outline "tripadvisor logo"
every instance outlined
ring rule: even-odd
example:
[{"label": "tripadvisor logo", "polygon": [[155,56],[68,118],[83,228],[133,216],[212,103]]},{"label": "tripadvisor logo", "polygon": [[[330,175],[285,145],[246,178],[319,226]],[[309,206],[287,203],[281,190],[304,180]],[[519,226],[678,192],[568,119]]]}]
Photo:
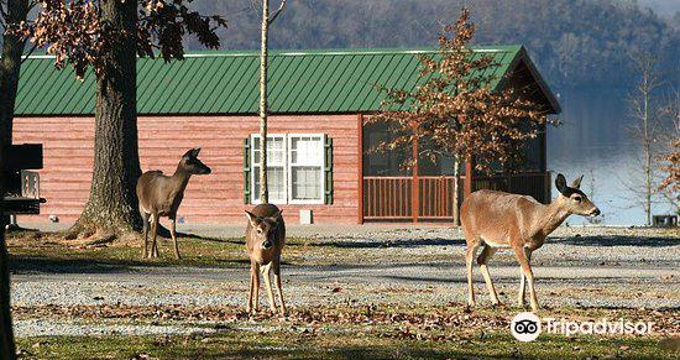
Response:
[{"label": "tripadvisor logo", "polygon": [[652,333],[654,322],[631,322],[621,318],[613,321],[605,318],[595,321],[574,321],[564,318],[558,320],[554,318],[544,318],[544,325],[542,328],[542,322],[540,318],[531,312],[518,313],[512,320],[510,325],[512,335],[518,340],[524,342],[529,342],[534,340],[539,336],[542,331],[551,334],[562,334],[568,336],[578,335],[611,334],[643,335]]},{"label": "tripadvisor logo", "polygon": [[511,322],[511,334],[518,340],[524,342],[529,342],[535,340],[539,335],[541,331],[541,322],[537,315],[530,312],[524,312],[516,315]]}]

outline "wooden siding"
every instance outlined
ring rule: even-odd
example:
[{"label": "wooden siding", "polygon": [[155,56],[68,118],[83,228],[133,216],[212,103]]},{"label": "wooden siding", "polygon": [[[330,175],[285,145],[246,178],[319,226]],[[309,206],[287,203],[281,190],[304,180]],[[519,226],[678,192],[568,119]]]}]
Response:
[{"label": "wooden siding", "polygon": [[[253,206],[243,204],[242,155],[242,140],[250,134],[259,132],[259,122],[256,116],[142,116],[138,120],[141,170],[159,169],[171,175],[181,155],[192,146],[203,146],[200,157],[213,171],[211,175],[194,177],[190,182],[178,214],[187,223],[239,223],[244,221],[243,210]],[[90,117],[22,117],[14,120],[14,143],[44,143],[44,168],[41,172],[41,195],[49,201],[41,207],[41,215],[19,218],[28,222],[45,222],[50,214],[57,215],[62,223],[76,220],[88,198],[92,171],[94,119]],[[334,139],[334,199],[332,205],[282,205],[288,223],[299,223],[299,209],[313,209],[315,223],[356,223],[358,207],[357,159],[358,155],[358,124],[356,115],[298,115],[294,116],[271,116],[268,133],[324,133]]]}]

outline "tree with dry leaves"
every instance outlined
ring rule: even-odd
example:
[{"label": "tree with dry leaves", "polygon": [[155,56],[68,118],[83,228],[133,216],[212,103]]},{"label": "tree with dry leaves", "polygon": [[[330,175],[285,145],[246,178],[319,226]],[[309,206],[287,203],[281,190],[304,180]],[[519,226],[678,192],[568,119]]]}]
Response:
[{"label": "tree with dry leaves", "polygon": [[680,192],[680,138],[672,142],[673,151],[664,157],[664,160],[668,163],[660,169],[668,174],[668,175],[660,187],[661,190],[667,190],[676,194]]},{"label": "tree with dry leaves", "polygon": [[[439,38],[439,50],[435,55],[421,55],[421,68],[418,84],[413,90],[386,88],[387,97],[383,104],[384,110],[369,120],[390,127],[393,137],[377,146],[377,151],[383,151],[404,148],[418,139],[429,144],[422,154],[434,160],[439,152],[454,157],[454,175],[453,204],[459,204],[460,169],[462,161],[473,161],[477,171],[491,171],[492,165],[504,167],[518,163],[524,158],[521,150],[527,141],[536,137],[547,122],[546,110],[524,96],[521,89],[508,88],[499,92],[489,88],[492,70],[500,65],[491,56],[475,53],[469,46],[475,32],[475,25],[470,20],[470,10],[463,8],[455,25],[445,27]],[[458,206],[454,206],[454,219],[458,220]],[[390,110],[404,108],[409,110]]]},{"label": "tree with dry leaves", "polygon": [[675,208],[676,212],[680,213],[680,93],[675,93],[668,102],[664,112],[666,116],[672,120],[674,129],[671,133],[668,141],[669,147],[661,157],[661,165],[660,170],[665,178],[658,188]]},{"label": "tree with dry leaves", "polygon": [[111,239],[142,227],[135,190],[136,181],[141,174],[138,151],[136,104],[136,57],[162,57],[165,61],[180,60],[184,57],[183,40],[185,36],[194,36],[207,48],[219,48],[220,42],[216,32],[217,28],[226,26],[225,20],[218,16],[204,16],[189,8],[190,0],[74,0],[70,1],[48,0],[43,2],[35,20],[23,26],[24,35],[54,56],[56,68],[73,67],[76,76],[83,77],[91,68],[96,78],[94,170],[89,199],[83,212],[68,234],[68,238],[96,235],[96,239]]},{"label": "tree with dry leaves", "polygon": [[640,207],[644,212],[646,225],[651,225],[653,208],[662,201],[656,192],[661,180],[659,172],[659,161],[665,145],[661,140],[664,133],[663,119],[667,110],[661,96],[664,87],[663,78],[658,68],[659,56],[649,53],[639,53],[631,55],[630,59],[636,70],[637,76],[635,86],[628,98],[630,116],[633,121],[629,129],[632,141],[637,147],[637,153],[631,159],[635,169],[622,180],[622,184],[626,187],[631,207]]}]

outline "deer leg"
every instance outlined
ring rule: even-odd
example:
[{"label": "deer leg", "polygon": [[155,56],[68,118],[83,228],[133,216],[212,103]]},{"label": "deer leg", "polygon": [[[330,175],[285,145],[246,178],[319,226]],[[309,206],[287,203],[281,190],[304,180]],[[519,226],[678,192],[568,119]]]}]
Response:
[{"label": "deer leg", "polygon": [[253,270],[253,276],[254,282],[253,291],[254,295],[253,302],[253,309],[256,313],[259,309],[259,299],[260,279],[259,274],[260,268],[259,264],[255,264]]},{"label": "deer leg", "polygon": [[142,259],[148,258],[147,257],[148,245],[149,215],[149,214],[143,211],[141,211],[142,221],[143,221],[142,236]]},{"label": "deer leg", "polygon": [[270,276],[270,272],[272,265],[271,261],[268,265],[262,266],[260,270],[264,280],[266,289],[270,304],[270,308],[273,313],[276,313],[276,306],[274,298],[273,290],[272,289]]},{"label": "deer leg", "polygon": [[488,260],[489,260],[497,250],[487,245],[485,245],[477,260],[478,263],[483,276],[493,304],[496,305],[500,304],[498,297],[490,276],[487,265]]},{"label": "deer leg", "polygon": [[253,297],[255,288],[256,277],[258,276],[255,263],[251,263],[250,272],[250,281],[249,292],[248,301],[247,305],[246,310],[247,313],[251,313],[253,309],[253,305],[254,299]]},{"label": "deer leg", "polygon": [[525,292],[526,294],[525,288],[526,282],[526,278],[524,275],[522,267],[520,265],[520,284],[518,298],[518,302],[517,302],[519,307],[524,307],[525,297]]},{"label": "deer leg", "polygon": [[514,248],[515,252],[522,268],[524,275],[528,284],[528,287],[532,311],[537,311],[539,307],[535,292],[534,285],[534,280],[529,257],[525,254],[530,251],[520,248]]},{"label": "deer leg", "polygon": [[467,249],[466,256],[467,279],[468,281],[468,291],[469,297],[468,302],[469,306],[475,306],[475,301],[473,284],[472,279],[472,262],[476,252],[479,246],[477,243],[473,245],[469,244]]},{"label": "deer leg", "polygon": [[175,216],[171,216],[170,218],[171,222],[171,226],[170,230],[172,239],[174,244],[174,251],[176,259],[178,260],[182,259],[179,252],[177,239],[176,232],[176,220]]},{"label": "deer leg", "polygon": [[[525,292],[526,284],[526,278],[523,271],[522,267],[520,265],[520,285],[518,299],[518,305],[519,307],[523,307],[525,302],[525,298],[526,290]],[[531,252],[525,249],[524,252],[527,259],[529,262],[531,259]]]},{"label": "deer leg", "polygon": [[152,234],[151,249],[150,258],[157,258],[158,256],[157,243],[157,231],[159,222],[159,218],[158,214],[152,214],[151,221],[152,221],[151,230]]},{"label": "deer leg", "polygon": [[276,259],[273,265],[273,272],[276,285],[277,293],[278,296],[280,301],[280,311],[281,315],[285,316],[286,310],[284,299],[282,293],[282,289],[280,273],[280,259]]}]

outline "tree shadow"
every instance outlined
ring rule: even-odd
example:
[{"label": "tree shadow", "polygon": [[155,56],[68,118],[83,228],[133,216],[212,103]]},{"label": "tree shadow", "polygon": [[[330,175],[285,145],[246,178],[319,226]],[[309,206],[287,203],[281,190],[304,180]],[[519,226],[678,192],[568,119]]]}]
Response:
[{"label": "tree shadow", "polygon": [[623,246],[654,247],[668,247],[680,245],[680,239],[672,237],[666,237],[656,236],[654,237],[638,236],[604,235],[599,236],[581,236],[565,238],[560,240],[557,239],[553,242],[557,244],[562,244],[582,246],[610,247]]},{"label": "tree shadow", "polygon": [[520,357],[524,359],[541,359],[543,356],[524,353],[517,353],[515,348],[511,347],[497,355],[490,355],[480,354],[479,347],[484,345],[484,340],[468,341],[468,345],[462,348],[449,350],[423,346],[412,340],[400,339],[399,343],[386,345],[373,344],[369,345],[328,345],[321,347],[316,346],[309,350],[301,352],[300,348],[280,346],[280,347],[251,344],[232,349],[202,349],[200,355],[190,348],[178,353],[172,352],[178,358],[210,358],[229,359],[236,358],[269,359],[293,358],[298,359],[313,359],[326,358],[356,360],[367,359],[390,359],[397,358],[420,359],[508,359]]},{"label": "tree shadow", "polygon": [[432,239],[395,240],[354,240],[350,239],[346,240],[340,240],[312,242],[303,245],[321,247],[326,247],[349,248],[355,249],[370,248],[412,248],[424,246],[463,246],[466,244],[465,240],[459,239],[451,239],[436,238]]},{"label": "tree shadow", "polygon": [[[119,259],[93,259],[71,258],[58,258],[46,256],[34,255],[10,255],[9,267],[12,274],[28,274],[33,273],[56,274],[85,274],[108,273],[119,273],[141,271],[155,269],[165,269],[179,266],[198,267],[206,267],[205,265],[195,264],[191,262],[177,261],[173,259],[150,261]],[[245,259],[240,259],[236,260],[213,260],[216,265],[210,265],[211,268],[242,268],[246,264],[250,264],[249,260]]]}]

